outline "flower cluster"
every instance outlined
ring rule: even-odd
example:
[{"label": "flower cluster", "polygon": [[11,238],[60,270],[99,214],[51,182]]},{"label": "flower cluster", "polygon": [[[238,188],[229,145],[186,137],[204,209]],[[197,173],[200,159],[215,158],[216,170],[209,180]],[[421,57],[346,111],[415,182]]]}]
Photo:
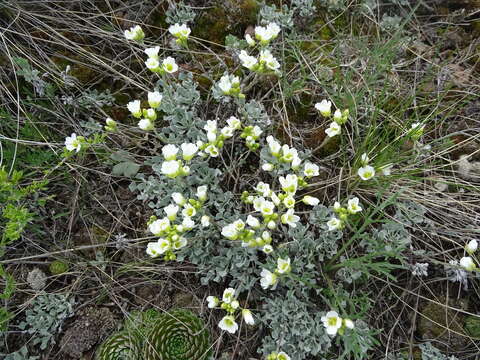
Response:
[{"label": "flower cluster", "polygon": [[150,131],[154,129],[154,123],[157,117],[156,109],[160,106],[163,96],[158,91],[148,92],[148,100],[149,108],[142,109],[140,100],[135,100],[128,103],[127,107],[131,114],[136,118],[142,119],[138,123],[139,128],[145,131]]},{"label": "flower cluster", "polygon": [[[276,23],[272,22],[265,27],[261,26],[255,26],[255,38],[259,41],[262,46],[268,45],[270,41],[274,40],[278,35],[281,29]],[[255,42],[248,33],[245,37],[246,37],[247,43],[251,46],[255,45]]]},{"label": "flower cluster", "polygon": [[348,200],[346,207],[342,207],[339,202],[335,202],[333,207],[335,212],[337,216],[332,217],[327,223],[328,229],[330,231],[343,229],[346,221],[349,215],[353,215],[358,213],[362,211],[362,208],[357,197],[355,197]]},{"label": "flower cluster", "polygon": [[223,293],[222,300],[216,297],[212,296],[207,296],[208,308],[216,308],[218,307],[226,311],[228,313],[221,320],[218,325],[222,330],[227,331],[232,334],[236,333],[238,329],[238,325],[236,321],[236,316],[235,314],[239,311],[241,311],[242,317],[246,324],[250,325],[254,325],[255,322],[252,314],[249,309],[242,309],[235,295],[235,289],[231,288],[226,288]]},{"label": "flower cluster", "polygon": [[354,322],[349,319],[342,319],[336,311],[330,311],[325,315],[321,319],[326,329],[327,334],[334,336],[338,333],[343,336],[345,329],[354,329]]},{"label": "flower cluster", "polygon": [[[174,202],[170,204],[163,209],[166,215],[164,218],[158,219],[154,216],[151,217],[147,225],[149,230],[154,236],[160,237],[156,242],[149,242],[146,250],[147,254],[154,258],[164,254],[164,260],[174,260],[176,257],[173,251],[181,249],[187,245],[187,239],[184,235],[196,226],[194,218],[199,216],[203,205],[207,198],[207,186],[201,186],[197,188],[196,199],[186,199],[181,193],[173,193],[172,198]],[[210,218],[206,215],[202,215],[200,221],[202,226],[206,227],[210,225]],[[181,222],[178,214],[180,212],[183,217]]]},{"label": "flower cluster", "polygon": [[129,29],[124,31],[125,38],[128,40],[141,41],[144,39],[145,35],[142,29],[139,25],[135,25],[137,26],[132,27]]},{"label": "flower cluster", "polygon": [[252,71],[264,74],[271,74],[269,73],[279,74],[280,63],[278,61],[272,54],[269,49],[265,49],[260,51],[258,58],[250,55],[244,50],[240,51],[239,58],[243,66]]},{"label": "flower cluster", "polygon": [[260,284],[263,289],[267,289],[270,287],[274,289],[279,279],[279,276],[288,274],[291,270],[291,260],[287,257],[286,259],[278,258],[277,261],[277,265],[276,269],[272,272],[266,269],[262,269],[260,274],[261,278],[260,280]]},{"label": "flower cluster", "polygon": [[[337,108],[333,115],[333,120],[325,131],[325,132],[329,137],[333,137],[341,133],[341,125],[345,124],[348,119],[349,113],[348,108],[342,111]],[[323,116],[328,118],[331,117],[331,109],[332,105],[331,101],[325,100],[325,99],[320,102],[315,104],[315,107]]]},{"label": "flower cluster", "polygon": [[219,157],[219,151],[223,146],[226,139],[233,137],[235,131],[241,129],[242,123],[237,117],[231,116],[227,121],[227,126],[224,127],[219,131],[216,120],[208,120],[206,125],[204,127],[206,134],[207,142],[198,141],[198,145],[200,150],[201,150],[206,154],[211,157]]},{"label": "flower cluster", "polygon": [[244,128],[240,136],[240,137],[245,139],[246,141],[246,145],[251,151],[255,151],[260,146],[257,142],[260,136],[263,132],[261,128],[259,126],[255,125],[256,126],[248,126],[244,127]]},{"label": "flower cluster", "polygon": [[266,360],[291,360],[291,357],[284,352],[271,352],[266,358]]},{"label": "flower cluster", "polygon": [[183,143],[180,147],[182,154],[182,160],[177,159],[177,155],[179,151],[178,147],[172,144],[168,144],[162,147],[162,153],[165,160],[162,164],[161,169],[162,174],[170,178],[175,178],[179,176],[187,176],[190,172],[190,167],[185,164],[191,161],[198,150],[198,145],[191,143]]},{"label": "flower cluster", "polygon": [[170,26],[168,30],[176,39],[176,43],[180,45],[185,46],[187,45],[187,40],[191,32],[191,30],[186,24],[182,24],[174,23],[176,24]]},{"label": "flower cluster", "polygon": [[158,74],[162,75],[166,73],[170,73],[170,74],[174,73],[178,71],[178,66],[174,58],[168,57],[164,59],[160,63],[159,55],[160,46],[155,46],[157,47],[148,48],[144,50],[148,57],[145,63],[146,67],[151,71]]},{"label": "flower cluster", "polygon": [[375,168],[367,163],[369,163],[369,158],[368,156],[365,152],[361,157],[361,162],[362,166],[358,169],[357,173],[362,180],[366,181],[373,178],[375,175]]},{"label": "flower cluster", "polygon": [[240,84],[240,78],[237,76],[226,74],[222,76],[217,84],[218,87],[221,91],[223,95],[231,96],[241,98],[245,98],[245,95],[241,93]]},{"label": "flower cluster", "polygon": [[[299,170],[302,161],[297,150],[292,147],[290,147],[286,144],[282,145],[272,136],[268,136],[266,139],[269,151],[270,160],[262,165],[262,169],[265,171],[272,171],[279,166],[288,165],[292,170],[297,171]],[[317,165],[310,163],[305,163],[303,172],[303,176],[310,178],[319,175],[319,168]],[[302,186],[305,185],[302,181]]]}]

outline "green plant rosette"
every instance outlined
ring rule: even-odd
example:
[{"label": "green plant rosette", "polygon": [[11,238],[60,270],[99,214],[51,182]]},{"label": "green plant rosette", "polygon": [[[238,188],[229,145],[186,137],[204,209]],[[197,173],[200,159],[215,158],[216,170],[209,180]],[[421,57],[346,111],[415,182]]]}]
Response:
[{"label": "green plant rosette", "polygon": [[151,309],[143,312],[133,312],[125,322],[124,330],[114,334],[103,343],[97,353],[97,360],[206,360],[211,358],[210,336],[201,319],[191,312],[186,310],[175,310],[169,313],[161,314],[155,310]]},{"label": "green plant rosette", "polygon": [[176,310],[165,314],[155,323],[147,334],[145,349],[145,359],[152,360],[205,360],[210,358],[210,337],[202,321],[190,311],[182,310]]}]

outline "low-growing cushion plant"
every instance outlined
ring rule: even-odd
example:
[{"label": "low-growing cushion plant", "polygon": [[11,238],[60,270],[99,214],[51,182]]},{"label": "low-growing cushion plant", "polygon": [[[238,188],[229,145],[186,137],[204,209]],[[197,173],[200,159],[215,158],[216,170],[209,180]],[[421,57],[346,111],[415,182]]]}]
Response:
[{"label": "low-growing cushion plant", "polygon": [[190,311],[181,309],[177,309],[167,313],[162,313],[151,309],[143,312],[134,312],[125,323],[124,329],[114,334],[104,342],[97,352],[97,360],[118,360],[122,359],[137,360],[205,360],[211,357],[211,346],[210,335],[202,320]]}]

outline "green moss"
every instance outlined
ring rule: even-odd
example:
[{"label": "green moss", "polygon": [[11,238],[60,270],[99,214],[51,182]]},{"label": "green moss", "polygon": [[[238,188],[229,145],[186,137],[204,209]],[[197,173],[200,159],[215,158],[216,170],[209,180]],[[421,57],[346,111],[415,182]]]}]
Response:
[{"label": "green moss", "polygon": [[195,25],[192,30],[192,35],[199,38],[209,41],[216,44],[224,45],[226,35],[233,34],[243,38],[243,32],[248,25],[255,25],[259,6],[256,0],[223,0],[217,2],[215,6],[202,13],[197,20]]},{"label": "green moss", "polygon": [[461,349],[469,342],[468,335],[464,327],[465,323],[465,317],[463,313],[454,310],[454,308],[465,310],[469,307],[466,299],[456,299],[439,297],[437,302],[430,302],[420,309],[420,314],[418,326],[418,332],[423,339],[436,339],[440,343],[453,349]]},{"label": "green moss", "polygon": [[52,262],[51,262],[49,266],[49,270],[51,274],[55,275],[59,275],[67,272],[69,268],[69,264],[61,260],[56,260]]},{"label": "green moss", "polygon": [[465,320],[465,328],[468,334],[473,337],[478,338],[476,339],[480,338],[480,318],[477,316],[468,316]]}]

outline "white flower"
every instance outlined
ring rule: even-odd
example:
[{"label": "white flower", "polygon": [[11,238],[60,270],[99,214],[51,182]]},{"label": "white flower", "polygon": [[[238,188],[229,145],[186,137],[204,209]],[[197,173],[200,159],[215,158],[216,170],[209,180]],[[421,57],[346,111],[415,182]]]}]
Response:
[{"label": "white flower", "polygon": [[293,170],[297,170],[298,169],[300,165],[302,160],[301,160],[299,156],[295,156],[292,161],[291,164],[291,166]]},{"label": "white flower", "polygon": [[144,51],[150,59],[151,58],[158,59],[158,56],[160,48],[159,46],[155,46],[155,47],[145,49]]},{"label": "white flower", "polygon": [[161,248],[159,243],[157,242],[150,242],[147,244],[146,253],[153,258],[160,256],[164,251],[163,248]]},{"label": "white flower", "polygon": [[297,175],[293,174],[289,174],[285,177],[279,177],[279,181],[281,185],[282,190],[287,193],[290,194],[295,194],[297,190],[298,184],[298,179]]},{"label": "white flower", "polygon": [[167,216],[167,217],[170,221],[174,221],[179,210],[179,206],[172,204],[170,204],[163,209]]},{"label": "white flower", "polygon": [[174,178],[180,174],[181,170],[180,162],[175,160],[170,160],[162,163],[161,170],[162,173],[168,177]]},{"label": "white flower", "polygon": [[65,146],[68,151],[73,151],[74,149],[77,153],[80,151],[81,147],[81,143],[76,134],[74,133],[72,133],[70,137],[66,137],[65,142]]},{"label": "white flower", "polygon": [[252,135],[254,139],[258,139],[258,138],[263,132],[263,131],[259,126],[255,125],[252,130]]},{"label": "white flower", "polygon": [[277,269],[276,269],[279,274],[283,274],[287,273],[291,271],[291,262],[290,258],[282,259],[283,258],[278,258],[277,261]]},{"label": "white flower", "polygon": [[176,64],[175,59],[171,57],[168,57],[163,60],[162,65],[163,70],[168,73],[175,73],[177,70],[178,72],[178,65]]},{"label": "white flower", "polygon": [[210,132],[216,133],[217,129],[217,121],[215,120],[207,120],[205,125],[204,128],[205,131]]},{"label": "white flower", "polygon": [[235,321],[234,317],[231,315],[224,316],[218,325],[222,330],[227,331],[232,334],[234,334],[238,329],[238,325]]},{"label": "white flower", "polygon": [[250,46],[254,46],[256,43],[254,39],[252,38],[250,34],[246,34],[245,37],[245,39],[248,45]]},{"label": "white flower", "polygon": [[207,146],[204,151],[212,157],[218,157],[219,153],[218,149],[215,145],[211,144]]},{"label": "white flower", "polygon": [[316,206],[318,205],[320,200],[317,198],[312,196],[306,195],[305,195],[302,200],[305,204],[312,206]]},{"label": "white flower", "polygon": [[156,91],[152,92],[148,92],[148,102],[150,107],[155,109],[159,107],[163,98],[163,96],[160,92]]},{"label": "white flower", "polygon": [[236,130],[241,128],[241,121],[237,118],[233,116],[231,116],[231,117],[227,119],[227,122],[228,126]]},{"label": "white flower", "polygon": [[210,217],[206,215],[203,215],[201,218],[201,223],[202,227],[206,227],[210,226]]},{"label": "white flower", "polygon": [[146,131],[150,131],[154,129],[154,126],[152,120],[148,119],[143,119],[138,122],[138,127],[142,130]]},{"label": "white flower", "polygon": [[142,115],[141,107],[141,103],[140,100],[135,100],[128,103],[127,106],[128,109],[134,117],[140,118]]},{"label": "white flower", "polygon": [[342,228],[342,221],[335,217],[333,217],[327,222],[328,230],[329,231],[337,230]]},{"label": "white flower", "polygon": [[465,246],[466,251],[470,254],[474,253],[477,250],[478,246],[478,241],[476,240],[471,240],[468,244],[467,242],[466,248]]},{"label": "white flower", "polygon": [[362,207],[359,204],[359,199],[356,197],[353,198],[348,200],[347,207],[347,211],[352,214],[354,214],[362,211]]},{"label": "white flower", "polygon": [[281,149],[282,148],[279,142],[275,140],[272,136],[268,136],[266,139],[270,151],[273,156],[278,156]]},{"label": "white flower", "polygon": [[304,167],[304,175],[309,178],[311,177],[318,176],[319,174],[319,168],[316,164],[310,163],[306,163]]},{"label": "white flower", "polygon": [[173,246],[174,250],[178,250],[186,246],[187,244],[187,239],[183,237],[181,237],[174,241]]},{"label": "white flower", "polygon": [[148,58],[145,62],[146,67],[150,70],[152,71],[156,71],[159,70],[160,64],[158,59],[154,58]]},{"label": "white flower", "polygon": [[267,244],[263,246],[262,250],[265,254],[269,254],[273,252],[273,247],[271,245]]},{"label": "white flower", "polygon": [[224,290],[222,300],[225,303],[230,303],[235,299],[234,294],[235,296],[235,289],[231,288],[228,288]]},{"label": "white flower", "polygon": [[217,307],[219,303],[219,299],[216,297],[212,296],[208,296],[206,299],[208,303],[208,308],[213,308]]},{"label": "white flower", "polygon": [[175,192],[171,194],[172,198],[176,204],[180,205],[178,206],[183,206],[186,202],[186,200],[182,194],[177,192]]},{"label": "white flower", "polygon": [[142,29],[139,25],[135,25],[137,26],[132,27],[129,29],[124,31],[125,38],[128,40],[134,40],[139,41],[143,40],[143,39],[145,35]]},{"label": "white flower", "polygon": [[170,26],[168,30],[173,36],[179,39],[187,39],[190,33],[191,33],[191,29],[185,24],[180,25],[177,23],[175,24]]},{"label": "white flower", "polygon": [[276,224],[275,221],[271,220],[267,223],[267,227],[271,230],[274,230],[276,228]]},{"label": "white flower", "polygon": [[473,271],[476,267],[476,266],[471,257],[462,257],[459,262],[461,267],[468,271]]},{"label": "white flower", "polygon": [[336,111],[334,113],[333,118],[334,122],[339,123],[337,124],[341,124],[342,120],[342,113],[340,109],[336,109]]},{"label": "white flower", "polygon": [[337,201],[335,201],[334,204],[333,208],[335,212],[338,212],[341,208],[341,206],[339,202]]},{"label": "white flower", "polygon": [[300,220],[300,217],[296,215],[294,215],[294,209],[288,209],[286,213],[285,213],[281,216],[281,220],[283,224],[287,224],[293,228],[294,228],[298,225],[295,224]]},{"label": "white flower", "polygon": [[190,161],[198,151],[198,147],[196,144],[190,143],[183,143],[182,145],[181,143],[182,156],[185,161]]},{"label": "white flower", "polygon": [[366,181],[374,177],[375,175],[375,170],[372,166],[368,165],[366,165],[364,166],[359,168],[358,170],[358,174],[362,180]]},{"label": "white flower", "polygon": [[326,315],[321,318],[322,321],[326,329],[327,334],[332,335],[336,335],[337,331],[342,327],[342,319],[339,317],[337,312],[333,311],[329,311]]},{"label": "white flower", "polygon": [[331,115],[331,108],[332,104],[331,102],[325,99],[320,102],[315,104],[315,109],[317,109],[323,116],[328,117]]},{"label": "white flower", "polygon": [[266,197],[270,195],[271,191],[269,183],[259,182],[256,187],[257,192],[261,194],[262,196]]},{"label": "white flower", "polygon": [[326,129],[325,132],[328,136],[329,137],[333,137],[340,134],[341,132],[341,126],[336,122],[332,122],[331,124],[330,122],[329,128]]},{"label": "white flower", "polygon": [[220,79],[218,83],[219,88],[221,89],[224,94],[228,94],[232,88],[232,82],[230,81],[230,77],[227,73],[227,75],[223,75]]},{"label": "white flower", "polygon": [[352,320],[348,319],[343,319],[343,322],[346,328],[351,329],[355,328],[354,327],[354,322]]},{"label": "white flower", "polygon": [[231,240],[235,240],[237,238],[238,234],[238,232],[234,224],[228,224],[222,228],[222,230],[221,234],[225,237]]},{"label": "white flower", "polygon": [[388,164],[384,166],[380,169],[382,173],[382,175],[387,176],[391,175],[391,171],[393,167],[393,164]]},{"label": "white flower", "polygon": [[278,206],[281,202],[280,198],[272,191],[270,195],[270,197],[275,205]]},{"label": "white flower", "polygon": [[183,210],[182,211],[182,215],[185,217],[190,218],[196,215],[196,211],[195,207],[194,207],[190,204],[186,204]]},{"label": "white flower", "polygon": [[256,66],[258,62],[256,58],[247,54],[248,53],[244,50],[242,50],[239,55],[239,58],[243,66],[251,70]]},{"label": "white flower", "polygon": [[261,276],[260,283],[262,288],[265,289],[276,284],[278,280],[277,275],[273,273],[266,269],[262,269],[260,276]]},{"label": "white flower", "polygon": [[261,197],[256,197],[253,201],[253,206],[256,211],[261,211],[262,204],[265,202],[265,198]]},{"label": "white flower", "polygon": [[171,144],[166,144],[168,145],[163,146],[162,151],[163,157],[164,155],[165,160],[175,160],[176,158],[176,156],[179,150],[175,145]]},{"label": "white flower", "polygon": [[207,133],[207,137],[208,141],[212,143],[215,142],[215,141],[217,137],[216,132],[208,131]]},{"label": "white flower", "polygon": [[269,216],[273,214],[274,213],[275,205],[273,202],[265,200],[266,201],[263,201],[260,208],[260,212],[261,212],[263,216]]},{"label": "white flower", "polygon": [[251,227],[254,229],[255,229],[259,228],[261,224],[260,224],[259,220],[255,217],[251,215],[248,215],[247,218],[246,223]]},{"label": "white flower", "polygon": [[269,69],[274,71],[279,69],[280,65],[276,58],[274,57],[268,49],[260,51],[260,55],[259,60],[260,62],[265,64]]},{"label": "white flower", "polygon": [[266,27],[258,26],[255,27],[255,35],[258,40],[264,44],[274,39],[278,36],[278,34],[280,31],[280,27],[275,23],[269,23]]},{"label": "white flower", "polygon": [[152,121],[156,120],[157,116],[155,110],[151,108],[147,109],[144,109],[143,111],[144,117]]},{"label": "white flower", "polygon": [[167,218],[161,218],[163,219],[158,219],[149,224],[149,231],[153,234],[158,236],[160,234],[164,232],[169,229],[170,225],[170,220]]},{"label": "white flower", "polygon": [[291,148],[286,144],[282,146],[282,160],[286,162],[292,162],[295,157],[298,157],[298,153],[296,149],[292,147],[293,148]]},{"label": "white flower", "polygon": [[368,164],[369,160],[370,160],[367,154],[365,153],[362,154],[360,159],[362,164],[364,165]]},{"label": "white flower", "polygon": [[277,355],[277,356],[276,360],[291,360],[291,357],[284,352],[279,352]]},{"label": "white flower", "polygon": [[235,129],[231,127],[227,126],[221,129],[221,133],[225,138],[229,138],[233,136],[234,134]]},{"label": "white flower", "polygon": [[196,195],[199,200],[203,202],[207,199],[207,192],[208,188],[206,185],[202,185],[202,186],[197,187]]},{"label": "white flower", "polygon": [[244,224],[243,220],[239,219],[235,221],[234,221],[232,225],[234,226],[237,231],[240,231],[244,230],[245,226],[245,222]]},{"label": "white flower", "polygon": [[274,169],[274,165],[270,163],[266,163],[262,165],[262,170],[267,171],[272,171]]},{"label": "white flower", "polygon": [[290,209],[294,208],[295,204],[295,200],[292,195],[289,195],[284,198],[283,203],[286,208]]},{"label": "white flower", "polygon": [[193,229],[195,226],[195,224],[193,220],[189,217],[185,217],[182,222],[182,225],[187,231]]},{"label": "white flower", "polygon": [[250,310],[246,309],[243,309],[242,311],[242,315],[244,320],[247,325],[254,325],[254,319],[252,314]]}]

